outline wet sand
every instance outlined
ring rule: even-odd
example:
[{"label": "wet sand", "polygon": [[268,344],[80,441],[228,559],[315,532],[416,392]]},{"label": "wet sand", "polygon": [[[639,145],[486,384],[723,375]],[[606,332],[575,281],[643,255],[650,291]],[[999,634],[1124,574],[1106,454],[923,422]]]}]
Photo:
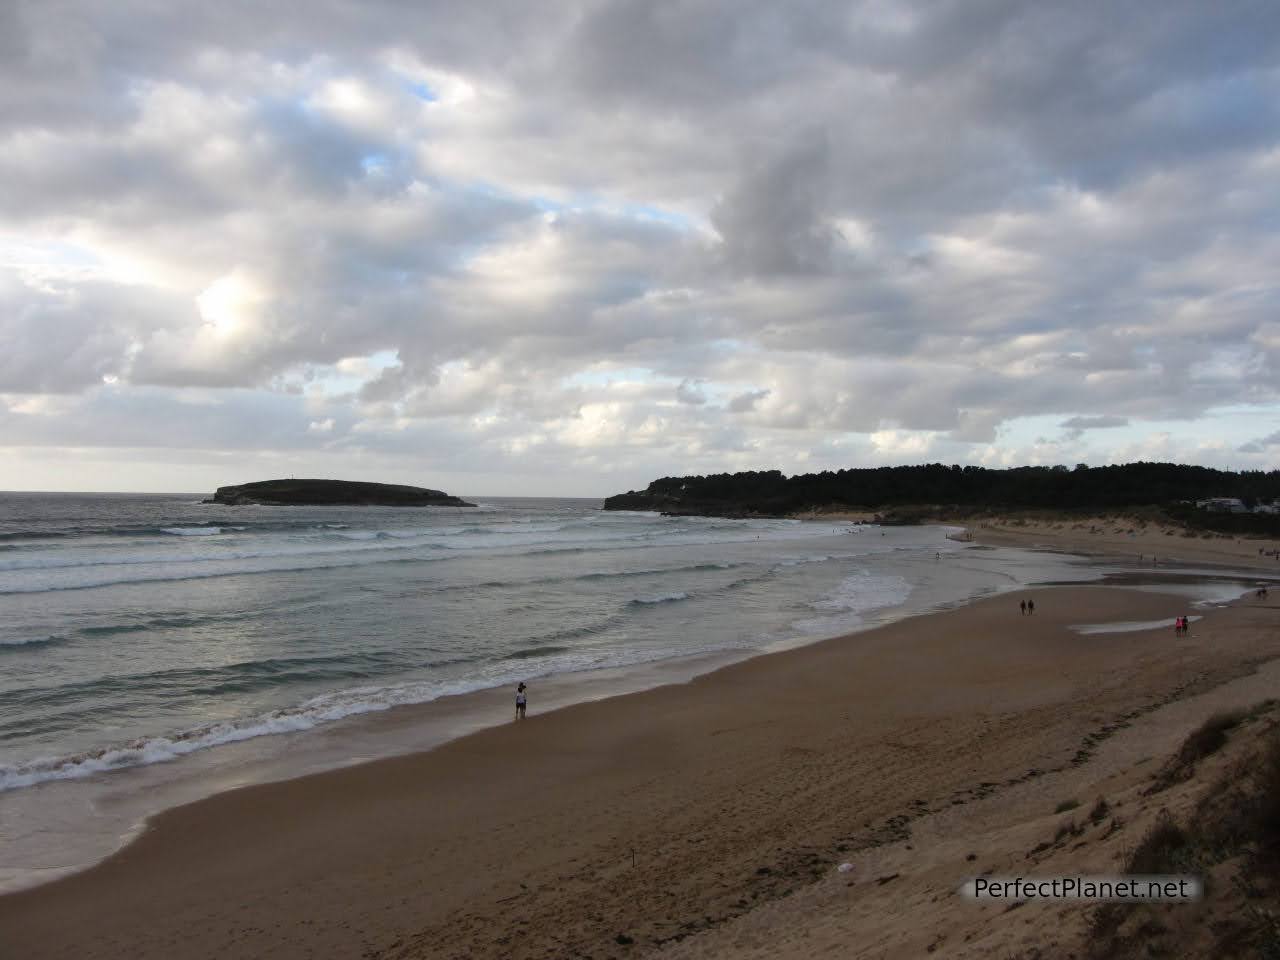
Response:
[{"label": "wet sand", "polygon": [[[1186,601],[1112,587],[1068,587],[1009,594],[970,606],[736,664],[693,681],[538,715],[534,688],[529,720],[479,732],[427,752],[227,793],[164,813],[136,843],[82,874],[0,899],[0,957],[484,957],[637,956],[730,928],[740,917],[828,876],[836,863],[901,839],[918,816],[999,793],[1067,766],[1109,720],[1239,676],[1280,651],[1274,616],[1249,602],[1212,611],[1177,643],[1169,630],[1079,636],[1070,624],[1159,619],[1180,611]],[[1018,600],[1028,594],[1038,601],[1035,617],[1019,616]]]}]

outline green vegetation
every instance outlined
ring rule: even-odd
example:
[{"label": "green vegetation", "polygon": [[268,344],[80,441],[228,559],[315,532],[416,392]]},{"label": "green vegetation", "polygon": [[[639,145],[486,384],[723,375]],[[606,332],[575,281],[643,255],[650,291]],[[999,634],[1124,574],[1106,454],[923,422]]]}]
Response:
[{"label": "green vegetation", "polygon": [[1141,462],[1117,466],[1031,467],[996,470],[981,467],[938,464],[829,471],[788,477],[776,470],[702,476],[668,477],[653,481],[646,489],[607,498],[604,509],[631,510],[658,510],[670,513],[737,516],[754,515],[785,515],[810,510],[890,511],[890,520],[912,522],[940,515],[1015,509],[1034,510],[1113,511],[1155,506],[1177,514],[1172,522],[1182,524],[1192,516],[1202,529],[1217,529],[1219,523],[1255,532],[1280,534],[1280,515],[1210,514],[1183,502],[1214,497],[1239,497],[1247,503],[1280,499],[1280,470],[1234,472],[1177,464]]}]

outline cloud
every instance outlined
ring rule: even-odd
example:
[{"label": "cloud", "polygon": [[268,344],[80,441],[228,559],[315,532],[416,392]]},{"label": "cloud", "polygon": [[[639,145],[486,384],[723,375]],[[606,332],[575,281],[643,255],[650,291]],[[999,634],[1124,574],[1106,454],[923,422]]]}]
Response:
[{"label": "cloud", "polygon": [[1059,425],[1070,438],[1077,439],[1087,430],[1103,429],[1124,427],[1129,425],[1129,418],[1113,416],[1103,415],[1099,416],[1078,416],[1070,418]]},{"label": "cloud", "polygon": [[237,1],[195,9],[74,1],[0,8],[0,387],[14,449],[164,448],[202,463],[265,443],[300,456],[378,456],[384,464],[458,465],[470,453],[502,476],[601,476],[592,493],[695,467],[821,468],[937,456],[956,462],[1103,462],[1133,452],[1260,468],[1273,444],[1245,433],[1221,440],[1221,411],[1272,423],[1280,408],[1280,292],[1273,275],[1280,252],[1280,8],[1169,1],[1160,10],[887,0],[661,4],[632,0],[581,0],[547,13],[519,3],[313,4],[306,15]]},{"label": "cloud", "polygon": [[780,153],[744,176],[711,212],[711,221],[722,238],[724,256],[733,269],[748,274],[820,273],[830,268],[837,231],[828,220],[829,172],[830,155],[828,143],[820,130],[804,132],[798,139],[785,145]]},{"label": "cloud", "polygon": [[1268,453],[1271,447],[1280,446],[1280,430],[1271,434],[1248,442],[1238,447],[1238,451],[1242,453]]},{"label": "cloud", "polygon": [[706,404],[707,399],[697,381],[686,379],[680,382],[676,389],[676,398],[681,404],[696,405]]},{"label": "cloud", "polygon": [[746,391],[735,396],[729,401],[727,408],[731,413],[745,413],[753,411],[760,402],[769,396],[770,391],[766,389]]}]

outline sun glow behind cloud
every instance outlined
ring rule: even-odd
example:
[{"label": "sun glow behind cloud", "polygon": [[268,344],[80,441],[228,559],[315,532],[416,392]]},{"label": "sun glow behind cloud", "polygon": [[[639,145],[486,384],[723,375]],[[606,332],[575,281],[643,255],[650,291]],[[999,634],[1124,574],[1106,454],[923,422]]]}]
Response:
[{"label": "sun glow behind cloud", "polygon": [[256,313],[266,299],[262,290],[241,269],[237,268],[215,280],[194,299],[202,319],[219,339],[250,335],[256,319]]}]

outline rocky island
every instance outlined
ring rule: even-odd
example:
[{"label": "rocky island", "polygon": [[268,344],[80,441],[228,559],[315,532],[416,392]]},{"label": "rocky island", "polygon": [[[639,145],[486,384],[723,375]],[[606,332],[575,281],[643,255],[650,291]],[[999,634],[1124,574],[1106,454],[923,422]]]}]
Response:
[{"label": "rocky island", "polygon": [[472,507],[476,505],[440,491],[405,485],[319,479],[279,479],[219,487],[212,498],[203,502],[231,505],[301,506],[306,505],[341,506],[385,506],[408,507],[437,506]]}]

